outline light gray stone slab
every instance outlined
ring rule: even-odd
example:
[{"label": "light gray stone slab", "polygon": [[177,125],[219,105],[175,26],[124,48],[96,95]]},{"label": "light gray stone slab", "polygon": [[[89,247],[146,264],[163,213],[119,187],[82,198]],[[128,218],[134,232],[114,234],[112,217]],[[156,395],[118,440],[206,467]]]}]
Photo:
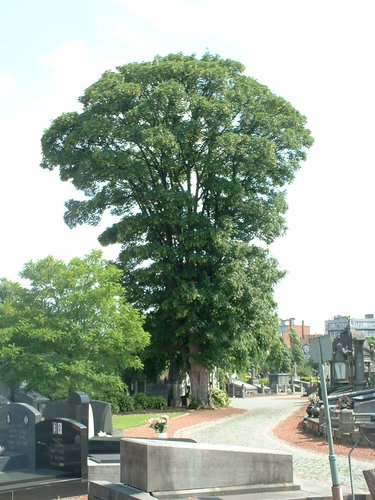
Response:
[{"label": "light gray stone slab", "polygon": [[99,464],[95,463],[88,459],[88,481],[107,481],[111,483],[120,483],[120,463],[112,464],[113,463]]},{"label": "light gray stone slab", "polygon": [[202,488],[216,488],[262,484],[293,483],[293,473],[292,456],[286,453],[245,447],[151,440],[131,439],[123,438],[121,442],[121,465],[120,474],[121,482],[127,485],[147,492],[197,489]]},{"label": "light gray stone slab", "polygon": [[93,481],[89,483],[89,487],[88,496],[89,500],[156,500],[152,496],[147,493],[138,490],[122,484],[118,483],[119,484],[112,483],[105,481]]}]

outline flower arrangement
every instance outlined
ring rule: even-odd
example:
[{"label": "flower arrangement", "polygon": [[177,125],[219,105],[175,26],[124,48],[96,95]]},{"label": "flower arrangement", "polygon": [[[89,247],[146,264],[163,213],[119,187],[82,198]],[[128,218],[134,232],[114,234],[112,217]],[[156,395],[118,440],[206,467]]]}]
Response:
[{"label": "flower arrangement", "polygon": [[152,418],[148,420],[148,426],[153,429],[154,429],[157,434],[163,433],[167,430],[169,417],[165,415],[162,416],[157,418]]},{"label": "flower arrangement", "polygon": [[313,392],[308,396],[309,402],[309,404],[315,406],[320,405],[320,400],[319,396],[317,392]]},{"label": "flower arrangement", "polygon": [[337,407],[336,405],[337,410],[348,409],[352,409],[353,407],[353,403],[352,399],[348,396],[347,395],[343,395],[338,398]]},{"label": "flower arrangement", "polygon": [[321,402],[319,396],[317,392],[312,392],[308,397],[309,403],[306,410],[308,417],[318,417],[320,412],[320,408]]}]

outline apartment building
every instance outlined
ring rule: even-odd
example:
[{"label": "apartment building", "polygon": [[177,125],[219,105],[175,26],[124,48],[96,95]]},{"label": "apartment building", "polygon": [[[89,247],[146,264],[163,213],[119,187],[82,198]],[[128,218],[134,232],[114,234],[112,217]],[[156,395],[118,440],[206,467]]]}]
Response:
[{"label": "apartment building", "polygon": [[347,328],[350,320],[351,327],[358,331],[363,333],[365,337],[375,337],[375,321],[374,314],[365,314],[365,318],[352,318],[348,316],[342,316],[340,315],[336,316],[332,319],[325,321],[325,333],[330,335],[333,340],[343,331]]}]

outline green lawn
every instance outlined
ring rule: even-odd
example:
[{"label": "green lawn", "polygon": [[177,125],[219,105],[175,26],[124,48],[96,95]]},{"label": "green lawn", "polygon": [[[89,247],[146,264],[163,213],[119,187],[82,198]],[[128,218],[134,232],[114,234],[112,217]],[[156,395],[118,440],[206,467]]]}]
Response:
[{"label": "green lawn", "polygon": [[173,412],[169,413],[155,412],[156,413],[119,415],[113,415],[112,420],[113,430],[121,430],[141,426],[147,424],[149,419],[158,417],[165,414],[168,415],[169,419],[170,419],[186,414],[186,412]]}]

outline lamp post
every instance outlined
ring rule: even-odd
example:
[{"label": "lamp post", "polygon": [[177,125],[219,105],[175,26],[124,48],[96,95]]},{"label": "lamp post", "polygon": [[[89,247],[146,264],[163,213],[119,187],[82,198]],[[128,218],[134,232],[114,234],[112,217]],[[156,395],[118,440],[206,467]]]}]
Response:
[{"label": "lamp post", "polygon": [[322,396],[325,410],[327,427],[327,438],[329,446],[329,460],[332,482],[332,500],[343,500],[341,486],[339,482],[336,459],[334,451],[332,430],[330,413],[329,409],[326,383],[324,371],[324,363],[332,360],[332,348],[330,336],[328,335],[315,338],[310,341],[310,354],[312,361],[319,364],[319,372]]}]

